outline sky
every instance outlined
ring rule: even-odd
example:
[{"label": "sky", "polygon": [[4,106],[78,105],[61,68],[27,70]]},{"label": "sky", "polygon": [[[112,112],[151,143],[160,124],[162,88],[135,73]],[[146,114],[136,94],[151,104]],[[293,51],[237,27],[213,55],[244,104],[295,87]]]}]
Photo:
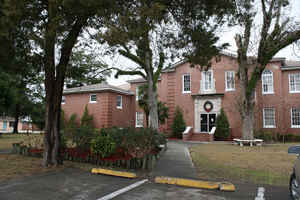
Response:
[{"label": "sky", "polygon": [[[240,32],[240,28],[236,27],[232,27],[230,28],[225,28],[220,31],[218,35],[220,38],[219,44],[225,43],[229,43],[230,45],[227,50],[228,51],[234,53],[235,53],[237,48],[236,47],[235,43],[234,38],[235,35]],[[109,65],[114,67],[123,68],[129,67],[133,64],[129,60],[119,55],[118,55],[113,58],[114,59],[108,58],[104,60],[109,64]],[[282,50],[274,57],[284,57],[288,59],[289,60],[296,60],[300,61],[300,53],[299,49],[295,54],[294,48],[295,49],[293,45],[291,45]],[[298,21],[300,24],[300,0],[290,0],[290,5],[286,14],[290,17],[294,17],[295,21]],[[109,84],[117,86],[119,85],[126,84],[126,81],[131,79],[138,78],[140,77],[136,76],[121,76],[117,79],[114,78],[114,72],[107,80]],[[255,44],[255,35],[253,35],[253,41]],[[256,20],[255,24],[260,24],[260,22]]]}]

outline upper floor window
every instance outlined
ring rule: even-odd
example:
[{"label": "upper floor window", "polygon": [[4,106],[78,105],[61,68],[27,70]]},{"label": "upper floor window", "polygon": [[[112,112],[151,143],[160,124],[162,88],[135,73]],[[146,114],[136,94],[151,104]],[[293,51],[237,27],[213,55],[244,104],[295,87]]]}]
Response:
[{"label": "upper floor window", "polygon": [[136,112],[136,127],[143,127],[143,113],[141,112]]},{"label": "upper floor window", "polygon": [[96,103],[97,102],[97,98],[96,94],[91,94],[90,97],[90,103]]},{"label": "upper floor window", "polygon": [[202,71],[203,82],[204,86],[203,89],[207,91],[207,90],[211,90],[213,89],[213,85],[212,81],[213,83],[212,71],[204,71],[203,73]]},{"label": "upper floor window", "polygon": [[66,100],[65,101],[65,96],[62,96],[61,103],[61,104],[65,104]]},{"label": "upper floor window", "polygon": [[263,111],[263,118],[264,128],[273,128],[277,127],[275,125],[275,109],[270,107],[266,108],[264,108]]},{"label": "upper floor window", "polygon": [[231,91],[235,90],[235,72],[233,71],[226,71],[225,74],[225,83],[226,91]]},{"label": "upper floor window", "polygon": [[140,86],[136,86],[136,100],[137,102],[140,98],[139,91]]},{"label": "upper floor window", "polygon": [[300,108],[292,108],[291,111],[291,127],[294,128],[300,128]]},{"label": "upper floor window", "polygon": [[300,73],[296,73],[292,74],[289,74],[289,87],[290,93],[300,93]]},{"label": "upper floor window", "polygon": [[122,97],[123,96],[119,95],[117,97],[117,102],[116,106],[118,109],[122,109]]},{"label": "upper floor window", "polygon": [[190,93],[191,91],[191,79],[190,74],[187,74],[183,75],[183,80],[182,85],[183,83],[182,87],[183,89],[183,93]]},{"label": "upper floor window", "polygon": [[264,72],[262,74],[262,93],[265,94],[270,94],[274,93],[273,90],[273,75],[272,71],[268,70],[264,70]]}]

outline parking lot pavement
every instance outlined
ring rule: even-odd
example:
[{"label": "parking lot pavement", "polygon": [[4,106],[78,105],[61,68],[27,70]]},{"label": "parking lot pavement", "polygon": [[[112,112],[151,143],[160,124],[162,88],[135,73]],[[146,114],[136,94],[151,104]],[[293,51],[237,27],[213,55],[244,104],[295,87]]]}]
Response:
[{"label": "parking lot pavement", "polygon": [[[130,179],[101,175],[96,175],[77,169],[66,169],[62,171],[27,177],[4,182],[0,182],[0,200],[84,200],[101,200],[101,198],[114,192],[119,191],[137,182],[143,181],[143,179]],[[258,185],[236,184],[237,191],[233,192],[224,192],[213,190],[206,190],[190,188],[186,188],[172,185],[156,184],[150,180],[133,189],[121,194],[112,199],[121,200],[148,200],[152,199],[159,200],[175,200],[179,199],[202,200],[254,200],[257,193]],[[267,200],[288,200],[288,191],[287,187],[278,187],[264,186],[266,190],[265,196]]]},{"label": "parking lot pavement", "polygon": [[136,181],[136,180],[115,177],[96,175],[76,169],[66,169],[60,172],[50,173],[29,177],[25,177],[21,179],[16,179],[6,182],[0,183],[0,200],[69,200],[95,200],[102,196],[104,196],[116,190],[126,186]]}]

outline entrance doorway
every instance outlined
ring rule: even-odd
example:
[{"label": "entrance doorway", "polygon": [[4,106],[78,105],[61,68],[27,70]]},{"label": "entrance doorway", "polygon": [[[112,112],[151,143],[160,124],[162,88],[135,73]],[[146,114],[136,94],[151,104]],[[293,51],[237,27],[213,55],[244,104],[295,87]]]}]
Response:
[{"label": "entrance doorway", "polygon": [[200,132],[206,132],[206,133],[211,131],[211,130],[216,124],[216,114],[200,114]]}]

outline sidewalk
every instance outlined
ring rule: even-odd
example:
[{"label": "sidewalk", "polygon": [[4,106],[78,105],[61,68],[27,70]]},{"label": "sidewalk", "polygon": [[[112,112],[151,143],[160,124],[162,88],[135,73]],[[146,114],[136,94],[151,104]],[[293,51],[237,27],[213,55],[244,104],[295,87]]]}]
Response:
[{"label": "sidewalk", "polygon": [[195,168],[193,165],[188,149],[188,145],[180,142],[173,141],[169,141],[167,150],[158,161],[157,163],[152,171],[152,175],[155,176],[164,176],[181,178],[196,179],[197,177],[197,173]]}]

